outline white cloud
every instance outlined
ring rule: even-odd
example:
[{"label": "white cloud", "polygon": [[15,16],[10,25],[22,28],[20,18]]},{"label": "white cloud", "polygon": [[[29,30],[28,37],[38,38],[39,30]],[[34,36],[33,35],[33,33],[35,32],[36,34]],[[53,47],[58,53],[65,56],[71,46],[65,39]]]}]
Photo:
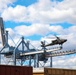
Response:
[{"label": "white cloud", "polygon": [[0,0],[0,13],[6,9],[9,5],[13,4],[13,2],[17,1],[15,0]]},{"label": "white cloud", "polygon": [[40,35],[44,35],[48,33],[50,29],[48,28],[51,27],[47,24],[43,25],[45,24],[33,24],[29,26],[23,25],[16,27],[15,26],[15,30],[18,34],[26,36],[30,36],[35,34]]},{"label": "white cloud", "polygon": [[[29,22],[27,21],[31,22],[36,23],[34,22],[49,23],[53,23],[64,22],[65,21],[71,23],[76,23],[76,18],[75,20],[76,14],[76,8],[75,10],[76,7],[75,0],[69,1],[71,0],[65,0],[61,2],[55,3],[56,2],[52,2],[49,0],[39,0],[38,2],[31,5],[27,7],[19,5],[18,5],[15,7],[9,7],[5,10],[4,11],[2,14],[2,17],[7,21],[8,20],[12,21],[10,20],[17,22]],[[6,16],[8,17],[5,17]]]},{"label": "white cloud", "polygon": [[[68,55],[64,56],[54,57],[53,60],[53,67],[64,68],[76,69],[76,68],[75,64],[76,65],[75,61],[76,63],[76,58],[74,57],[76,57],[73,53],[73,55],[69,56],[71,55],[67,56]],[[65,64],[65,62],[66,62],[66,63]]]},{"label": "white cloud", "polygon": [[[16,8],[11,7],[7,8],[3,13],[2,15],[4,19],[5,20],[9,20],[17,22],[16,21],[20,22],[18,21],[22,22],[20,21],[25,21],[26,17],[26,11],[27,13],[26,8],[26,7],[18,5],[19,6],[14,7]],[[7,15],[8,14],[10,15]]]}]

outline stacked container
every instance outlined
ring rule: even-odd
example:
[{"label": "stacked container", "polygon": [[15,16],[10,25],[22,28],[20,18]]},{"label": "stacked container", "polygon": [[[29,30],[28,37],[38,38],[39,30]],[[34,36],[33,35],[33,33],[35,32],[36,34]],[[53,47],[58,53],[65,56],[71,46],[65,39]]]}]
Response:
[{"label": "stacked container", "polygon": [[74,69],[64,69],[52,68],[44,68],[44,75],[76,75],[76,70]]},{"label": "stacked container", "polygon": [[0,75],[33,75],[33,72],[32,69],[33,71],[32,67],[24,66],[17,66],[5,65],[0,65]]}]

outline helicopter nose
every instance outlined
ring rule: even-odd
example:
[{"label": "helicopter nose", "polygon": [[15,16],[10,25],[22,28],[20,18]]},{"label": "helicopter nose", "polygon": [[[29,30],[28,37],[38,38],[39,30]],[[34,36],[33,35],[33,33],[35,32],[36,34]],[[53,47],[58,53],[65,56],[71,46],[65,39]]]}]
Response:
[{"label": "helicopter nose", "polygon": [[66,43],[67,39],[65,39],[65,41]]}]

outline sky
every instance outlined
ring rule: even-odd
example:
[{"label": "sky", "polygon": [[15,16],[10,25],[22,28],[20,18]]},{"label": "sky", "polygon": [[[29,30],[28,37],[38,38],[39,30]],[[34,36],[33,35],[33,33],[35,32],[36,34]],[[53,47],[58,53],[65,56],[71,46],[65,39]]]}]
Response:
[{"label": "sky", "polygon": [[[68,40],[63,46],[64,51],[65,50],[76,49],[75,47],[76,45],[76,34],[75,36],[76,32],[76,0],[0,0],[0,17],[2,17],[4,22],[4,26],[6,30],[8,30],[10,35],[16,43],[17,43],[17,42],[21,36],[24,36],[26,40],[30,40],[31,42],[35,47],[40,46],[40,41],[42,40],[46,40],[47,42],[51,42],[50,39],[46,39],[45,37],[54,37],[54,33],[55,34],[59,36],[61,36],[61,38],[64,38]],[[76,65],[74,62],[76,62],[76,59],[73,60],[75,61],[70,61],[72,60],[68,57],[62,57],[63,60],[59,60],[60,61],[62,62],[57,62],[63,64],[65,62],[64,59],[66,59],[68,58],[69,65],[72,62]],[[69,56],[72,58],[76,56],[74,55]],[[9,39],[9,43],[12,45],[11,41]],[[76,68],[75,66],[72,67]],[[55,62],[54,63],[57,65]],[[67,63],[66,65],[68,65]]]}]

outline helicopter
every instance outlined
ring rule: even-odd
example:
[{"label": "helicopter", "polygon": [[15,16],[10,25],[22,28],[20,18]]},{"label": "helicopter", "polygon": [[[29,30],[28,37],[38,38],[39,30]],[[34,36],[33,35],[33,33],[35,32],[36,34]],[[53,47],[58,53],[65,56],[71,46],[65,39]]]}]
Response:
[{"label": "helicopter", "polygon": [[52,40],[52,42],[48,44],[44,45],[46,44],[42,41],[41,42],[41,47],[45,47],[55,45],[59,44],[59,46],[60,44],[62,48],[62,45],[68,40],[66,39],[62,39],[59,37],[55,35],[56,39],[54,40]]}]

